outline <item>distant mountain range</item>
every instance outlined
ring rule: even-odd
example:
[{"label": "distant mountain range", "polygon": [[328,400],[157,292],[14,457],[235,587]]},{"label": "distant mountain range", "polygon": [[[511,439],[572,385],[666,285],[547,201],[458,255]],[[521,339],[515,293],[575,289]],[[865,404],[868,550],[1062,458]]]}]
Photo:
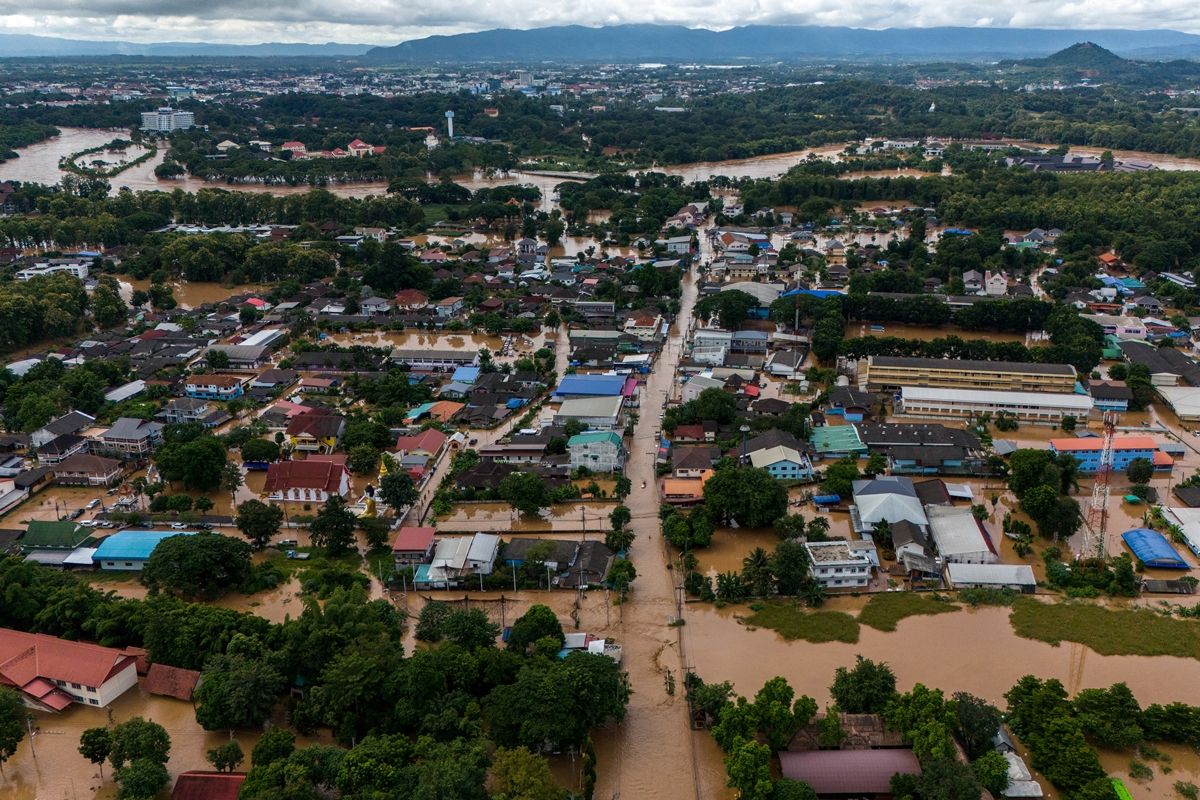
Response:
[{"label": "distant mountain range", "polygon": [[561,26],[527,30],[501,29],[446,36],[433,36],[384,47],[338,43],[273,43],[233,45],[190,42],[142,43],[71,39],[15,34],[0,34],[0,57],[138,56],[143,57],[303,57],[348,58],[376,64],[411,64],[505,62],[605,62],[732,63],[761,61],[842,60],[860,61],[915,60],[984,60],[1043,57],[1085,40],[1122,56],[1141,58],[1200,58],[1200,36],[1171,30],[1108,30],[976,28],[961,27],[865,29],[843,27],[752,25],[720,31],[661,25],[620,25],[603,27]]},{"label": "distant mountain range", "polygon": [[568,62],[594,61],[607,62],[657,61],[711,63],[772,60],[832,60],[883,61],[898,58],[917,60],[974,60],[1044,56],[1086,40],[1119,53],[1134,55],[1151,52],[1177,57],[1200,54],[1200,36],[1169,30],[1076,30],[944,27],[871,30],[845,27],[750,25],[719,32],[678,26],[624,25],[598,28],[563,26],[523,30],[501,29],[465,34],[429,37],[370,50],[362,60],[375,63]]},{"label": "distant mountain range", "polygon": [[346,57],[360,56],[373,48],[369,45],[331,43],[319,44],[293,43],[265,43],[249,45],[210,44],[194,42],[172,42],[148,44],[118,41],[81,40],[18,34],[0,34],[0,57],[142,56],[149,57]]}]

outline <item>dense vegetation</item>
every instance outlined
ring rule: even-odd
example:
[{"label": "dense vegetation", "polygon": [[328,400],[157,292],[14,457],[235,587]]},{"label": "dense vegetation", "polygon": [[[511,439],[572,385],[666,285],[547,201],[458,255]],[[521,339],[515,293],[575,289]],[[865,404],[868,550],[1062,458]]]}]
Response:
[{"label": "dense vegetation", "polygon": [[[449,610],[435,628],[439,644],[404,655],[404,614],[385,600],[369,601],[363,587],[335,590],[322,602],[310,597],[299,615],[277,625],[257,616],[162,596],[130,601],[89,587],[75,577],[10,558],[0,560],[1,626],[118,646],[145,646],[150,662],[203,670],[196,719],[209,730],[255,729],[271,716],[288,686],[305,686],[303,699],[288,701],[291,722],[302,732],[328,727],[349,750],[317,746],[295,750],[283,742],[274,756],[260,758],[258,751],[242,797],[275,798],[284,786],[313,793],[335,785],[348,797],[369,797],[387,781],[388,796],[485,798],[488,767],[504,760],[491,745],[540,754],[546,747],[585,750],[591,727],[623,717],[629,693],[624,673],[607,657],[579,653],[558,660],[556,647],[540,646],[548,630],[543,611],[531,611],[530,621],[516,623],[538,637],[526,651],[495,648],[499,630],[480,609]],[[116,756],[114,767],[138,758],[134,755]],[[399,774],[411,774],[413,781],[392,782]]]}]

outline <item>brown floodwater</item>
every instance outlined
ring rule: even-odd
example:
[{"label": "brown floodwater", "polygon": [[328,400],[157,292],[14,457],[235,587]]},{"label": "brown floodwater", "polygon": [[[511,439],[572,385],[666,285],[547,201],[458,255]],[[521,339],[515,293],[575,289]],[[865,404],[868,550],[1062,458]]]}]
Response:
[{"label": "brown floodwater", "polygon": [[929,340],[954,336],[965,339],[981,339],[998,342],[1002,341],[1025,342],[1027,338],[1024,334],[1017,333],[964,330],[953,325],[941,326],[921,326],[890,322],[873,324],[881,324],[885,330],[881,332],[871,331],[872,322],[851,322],[846,325],[845,336],[850,337],[872,336],[881,337],[894,337],[910,339]]},{"label": "brown floodwater", "polygon": [[[269,293],[272,288],[270,284],[251,284],[225,285],[213,282],[191,282],[180,279],[170,283],[175,299],[182,309],[192,309],[202,305],[223,302],[236,295]],[[122,298],[129,303],[134,290],[148,291],[151,284],[150,279],[137,279],[122,275],[117,281]]]},{"label": "brown floodwater", "polygon": [[559,503],[537,515],[520,514],[504,502],[478,502],[457,504],[447,516],[438,519],[437,525],[440,532],[510,532],[515,534],[530,533],[586,532],[601,536],[610,528],[609,515],[616,504],[615,500],[590,500],[573,503]]},{"label": "brown floodwater", "polygon": [[[87,728],[122,722],[136,716],[152,719],[166,728],[171,740],[170,758],[167,767],[172,776],[186,770],[211,768],[205,758],[206,751],[229,741],[228,732],[207,732],[196,723],[192,704],[183,701],[147,695],[139,687],[130,690],[115,701],[107,714],[102,710],[76,705],[57,715],[35,714],[35,736],[22,742],[13,758],[4,765],[5,781],[0,789],[0,795],[11,800],[79,800],[83,798],[109,798],[115,796],[111,767],[106,764],[102,781],[97,767],[78,754],[79,735]],[[248,757],[261,732],[239,731],[235,737]],[[297,736],[297,745],[333,744],[327,734],[315,737]],[[281,716],[274,723],[283,724]]]}]

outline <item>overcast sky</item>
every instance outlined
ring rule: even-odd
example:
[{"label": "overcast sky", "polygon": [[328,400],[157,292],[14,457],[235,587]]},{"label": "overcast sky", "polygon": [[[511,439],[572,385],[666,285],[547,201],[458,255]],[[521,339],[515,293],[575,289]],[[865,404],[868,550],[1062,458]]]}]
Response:
[{"label": "overcast sky", "polygon": [[861,0],[853,4],[838,0],[792,0],[782,3],[759,0],[574,0],[476,0],[467,3],[448,0],[0,0],[0,33],[26,33],[74,38],[131,40],[141,42],[196,41],[243,43],[271,41],[387,44],[434,34],[458,33],[500,27],[537,27],[562,24],[597,25],[636,22],[650,22],[721,28],[754,23],[787,23],[871,27],[921,27],[943,25],[1082,28],[1167,28],[1200,33],[1200,2],[1189,0],[1024,0],[1014,4],[985,0]]}]

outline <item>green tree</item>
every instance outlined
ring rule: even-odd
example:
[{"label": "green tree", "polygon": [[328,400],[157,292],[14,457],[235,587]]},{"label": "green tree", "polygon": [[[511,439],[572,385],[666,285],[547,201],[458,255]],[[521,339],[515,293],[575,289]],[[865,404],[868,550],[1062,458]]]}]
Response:
[{"label": "green tree", "polygon": [[137,758],[125,766],[118,768],[114,771],[115,778],[119,785],[117,796],[119,800],[151,800],[169,784],[170,777],[164,764],[152,758]]},{"label": "green tree", "polygon": [[618,558],[614,560],[607,576],[607,582],[623,599],[638,574],[632,561],[627,558]]},{"label": "green tree", "polygon": [[1153,476],[1153,465],[1149,460],[1142,458],[1137,458],[1130,461],[1126,469],[1126,476],[1130,483],[1137,484],[1145,484],[1149,482]]},{"label": "green tree", "polygon": [[1112,749],[1126,749],[1135,747],[1143,740],[1143,731],[1139,722],[1142,716],[1142,711],[1136,699],[1124,682],[1114,684],[1107,689],[1091,688],[1080,690],[1072,703],[1083,733],[1092,741],[1102,747]]},{"label": "green tree", "polygon": [[351,471],[360,475],[373,473],[379,463],[380,453],[373,445],[363,444],[350,449],[348,456],[348,465]]},{"label": "green tree", "polygon": [[958,692],[953,697],[956,720],[954,732],[970,759],[976,759],[992,749],[991,744],[998,732],[1002,721],[1002,715],[999,709],[982,699],[967,693]]},{"label": "green tree", "polygon": [[980,785],[997,797],[1007,788],[1009,782],[1008,773],[1008,763],[1004,756],[994,750],[990,750],[979,756],[971,765],[977,780]]},{"label": "green tree", "polygon": [[276,506],[266,504],[253,499],[238,505],[235,523],[241,532],[251,543],[255,549],[260,550],[266,546],[279,530],[284,518],[283,510]]},{"label": "green tree", "polygon": [[627,528],[625,529],[607,531],[605,535],[605,545],[615,553],[625,552],[633,544],[636,539],[636,534],[631,530]]},{"label": "green tree", "polygon": [[354,533],[357,523],[355,516],[350,512],[342,498],[336,494],[330,496],[309,525],[311,540],[315,546],[324,548],[330,555],[340,555],[350,551],[354,545]]},{"label": "green tree", "polygon": [[281,450],[280,445],[270,440],[259,438],[253,438],[243,443],[240,449],[243,461],[248,462],[272,462],[279,459]]},{"label": "green tree", "polygon": [[791,596],[800,594],[808,580],[811,566],[808,552],[802,543],[792,539],[779,542],[776,546],[770,560],[770,569],[775,581],[775,589],[780,595]]},{"label": "green tree", "polygon": [[119,288],[115,279],[111,276],[105,275],[100,278],[97,286],[91,295],[90,302],[94,318],[100,327],[107,328],[122,324],[127,320],[129,310],[120,295]]},{"label": "green tree", "polygon": [[159,724],[140,717],[134,717],[112,728],[112,744],[109,759],[115,771],[135,760],[144,759],[164,765],[169,760],[170,738],[166,730]]},{"label": "green tree", "polygon": [[207,434],[187,442],[168,441],[156,452],[155,459],[163,479],[172,482],[181,482],[185,488],[202,491],[210,491],[221,486],[226,465],[226,450],[221,441]]},{"label": "green tree", "polygon": [[237,769],[244,759],[244,753],[237,740],[232,740],[220,746],[208,750],[205,757],[217,772],[231,772]]},{"label": "green tree", "polygon": [[441,625],[441,632],[446,640],[468,650],[493,647],[500,632],[499,626],[492,622],[484,611],[478,608],[457,609],[450,612]]},{"label": "green tree", "polygon": [[847,498],[851,495],[853,481],[859,479],[861,475],[856,461],[847,458],[838,461],[825,468],[822,480],[820,485],[823,492],[830,494],[836,494],[843,498]]},{"label": "green tree", "polygon": [[836,706],[827,707],[819,725],[818,743],[821,748],[839,748],[844,741],[847,735],[841,723],[840,716],[841,710]]},{"label": "green tree", "polygon": [[623,505],[618,505],[614,507],[609,516],[611,524],[613,530],[619,530],[625,528],[632,521],[632,515],[629,508]]},{"label": "green tree", "polygon": [[140,574],[141,582],[153,592],[164,591],[188,598],[215,598],[245,583],[252,573],[251,547],[244,542],[216,533],[200,532],[195,534],[171,536],[162,540],[155,548]]},{"label": "green tree", "polygon": [[771,751],[767,746],[750,739],[740,739],[724,759],[728,778],[727,786],[736,790],[741,800],[770,800],[773,785],[770,772]]},{"label": "green tree", "polygon": [[794,691],[784,678],[777,676],[767,681],[755,696],[753,703],[754,715],[757,731],[772,750],[785,750],[798,730],[809,722],[817,710],[816,702],[808,696],[795,697]]},{"label": "green tree", "polygon": [[499,484],[497,493],[501,499],[515,509],[525,514],[536,515],[541,509],[550,505],[549,492],[543,480],[535,474],[526,472],[513,472],[503,478]]},{"label": "green tree", "polygon": [[283,677],[265,658],[245,653],[236,652],[214,656],[207,662],[195,694],[197,722],[207,730],[221,730],[248,729],[259,727],[270,717],[275,704],[285,685]]},{"label": "green tree", "polygon": [[382,500],[395,511],[415,504],[418,499],[418,493],[410,475],[402,469],[389,469],[388,473],[380,480],[379,493]]},{"label": "green tree", "polygon": [[452,607],[444,602],[431,599],[421,610],[418,616],[418,620],[415,630],[415,636],[418,641],[431,642],[440,642],[443,638],[443,626],[447,617],[452,613]]},{"label": "green tree", "polygon": [[228,369],[230,363],[228,353],[222,350],[210,350],[205,355],[205,359],[210,367],[215,370],[221,370]]},{"label": "green tree", "polygon": [[103,762],[108,759],[113,744],[110,729],[103,727],[86,728],[81,734],[78,752],[92,763],[99,766],[101,776],[103,780]]},{"label": "green tree", "polygon": [[566,791],[558,785],[545,758],[535,754],[523,747],[511,748],[500,747],[494,754],[488,776],[487,786],[493,800],[563,800],[566,796]]},{"label": "green tree", "polygon": [[252,762],[255,767],[265,766],[274,762],[287,759],[295,750],[295,734],[285,728],[275,727],[266,731],[255,745],[252,751]]},{"label": "green tree", "polygon": [[834,681],[830,688],[831,693],[839,708],[848,713],[881,713],[895,694],[896,681],[894,673],[886,663],[869,660],[859,655],[853,668],[840,667],[836,670]]},{"label": "green tree", "polygon": [[868,478],[873,478],[878,475],[885,474],[887,467],[887,459],[881,452],[872,452],[863,468],[863,472]]},{"label": "green tree", "polygon": [[557,642],[560,650],[565,640],[561,624],[553,610],[543,604],[535,604],[513,624],[507,644],[509,650],[523,654],[536,642],[545,637],[551,637]]},{"label": "green tree", "polygon": [[979,800],[982,794],[981,788],[970,765],[951,759],[937,759],[922,765],[922,773],[917,782],[919,796],[924,800]]},{"label": "green tree", "polygon": [[768,527],[777,519],[786,514],[788,498],[786,489],[767,470],[738,466],[727,466],[717,469],[704,486],[705,507],[715,519],[734,519],[741,527],[759,528]]},{"label": "green tree", "polygon": [[19,745],[27,733],[29,713],[23,701],[17,692],[6,686],[0,686],[0,769],[16,752]]},{"label": "green tree", "polygon": [[817,795],[810,785],[801,781],[782,778],[775,781],[770,800],[817,800]]}]

